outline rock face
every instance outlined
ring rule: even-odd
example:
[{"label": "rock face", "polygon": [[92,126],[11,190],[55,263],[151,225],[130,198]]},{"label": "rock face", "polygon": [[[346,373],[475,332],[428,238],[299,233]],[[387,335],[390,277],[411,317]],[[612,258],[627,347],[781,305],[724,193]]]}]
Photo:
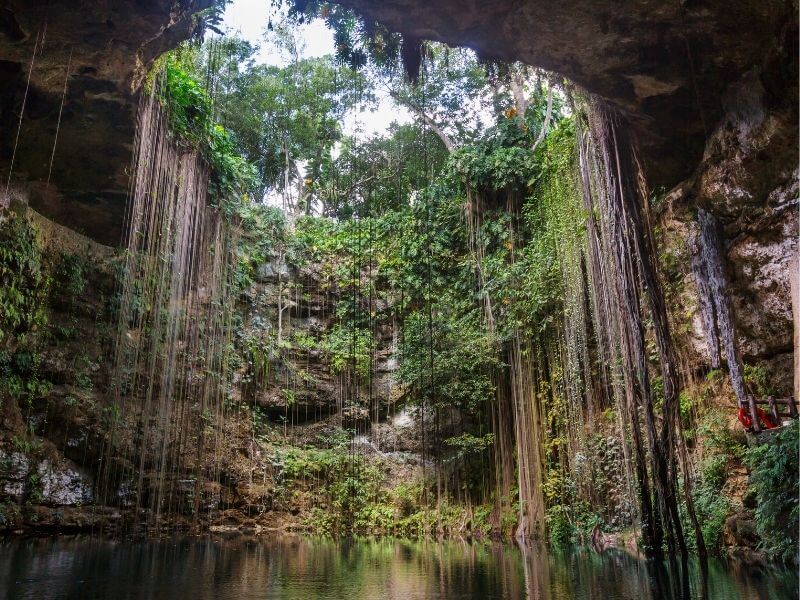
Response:
[{"label": "rock face", "polygon": [[763,358],[790,351],[793,345],[792,336],[793,323],[790,296],[789,270],[791,262],[797,253],[797,241],[798,221],[796,211],[786,213],[785,218],[755,234],[744,234],[732,244],[728,256],[733,272],[733,301],[740,340],[740,348],[745,358]]},{"label": "rock face", "polygon": [[741,509],[726,519],[723,530],[723,543],[728,549],[730,556],[737,559],[750,568],[763,568],[765,564],[764,556],[758,549],[760,539],[756,531],[756,526],[752,509]]},{"label": "rock face", "polygon": [[37,465],[32,462],[29,455],[22,452],[4,452],[0,449],[0,495],[16,503],[21,503],[26,499],[31,499],[34,503],[52,506],[78,506],[90,504],[94,501],[93,481],[89,475],[71,461],[63,459],[56,461],[45,459]]},{"label": "rock face", "polygon": [[75,465],[67,460],[64,464],[55,463],[49,460],[45,460],[37,467],[38,482],[41,487],[41,500],[43,504],[58,506],[78,506],[92,503],[94,499],[93,483],[90,477]]},{"label": "rock face", "polygon": [[30,460],[28,456],[21,452],[10,452],[8,453],[0,451],[0,495],[16,503],[20,503],[24,500],[27,488],[27,481],[30,470]]},{"label": "rock face", "polygon": [[[217,480],[196,482],[196,450],[190,444],[164,467],[147,463],[141,468],[137,452],[127,452],[137,440],[136,412],[125,413],[131,419],[118,429],[119,453],[110,458],[105,452],[109,422],[124,417],[109,404],[116,325],[114,274],[118,267],[113,251],[27,210],[27,217],[35,223],[45,266],[54,283],[46,299],[47,324],[27,337],[40,359],[37,377],[48,384],[29,397],[0,391],[0,531],[118,531],[140,521],[136,508],[147,505],[160,477],[169,493],[169,523],[178,528],[190,527],[197,507],[204,525],[253,529],[255,515],[263,516],[258,527],[302,526],[301,505],[275,488],[282,469],[276,448],[328,447],[342,435],[341,425],[357,424],[366,432],[371,398],[382,419],[374,436],[380,447],[366,439],[358,441],[361,451],[391,462],[406,475],[418,467],[418,458],[404,454],[419,451],[419,437],[411,415],[395,426],[388,417],[388,403],[396,399],[394,336],[384,320],[377,323],[377,374],[372,383],[372,397],[362,381],[359,405],[349,398],[353,414],[340,413],[344,372],[334,372],[325,342],[337,322],[336,304],[342,296],[335,277],[317,265],[301,265],[273,257],[267,266],[255,270],[262,275],[240,299],[234,352],[231,401],[261,410],[232,411],[225,417],[223,455],[206,455],[207,467]],[[72,291],[58,275],[65,253],[72,253],[80,267],[82,284]],[[261,371],[255,369],[250,341],[265,352],[269,367]],[[283,309],[282,344],[275,343],[279,307]],[[101,469],[111,463],[112,477],[102,480]],[[15,198],[23,204],[28,190],[16,189]],[[253,437],[253,417],[257,413],[259,438]],[[0,375],[6,375],[9,363],[0,361]],[[381,298],[381,311],[390,313]],[[186,377],[203,376],[200,370]]]},{"label": "rock face", "polygon": [[[323,273],[318,265],[297,266],[273,256],[257,268],[255,285],[249,290],[247,306],[243,306],[244,322],[240,335],[257,344],[276,337],[280,311],[281,342],[272,356],[265,377],[249,372],[241,377],[251,379],[251,385],[242,386],[248,401],[254,401],[273,418],[284,418],[293,423],[304,423],[334,414],[338,411],[337,400],[344,396],[343,375],[334,369],[325,342],[332,332],[337,321],[336,306],[341,294],[336,281]],[[359,407],[351,407],[347,419],[368,422],[370,398],[379,398],[383,401],[377,408],[382,415],[389,404],[401,394],[394,375],[397,367],[395,353],[396,333],[389,322],[376,323],[375,371],[370,387],[362,383],[358,391]],[[385,313],[386,306],[378,306],[378,312]]]},{"label": "rock face", "polygon": [[715,215],[723,226],[730,295],[737,336],[737,345],[744,361],[751,364],[763,363],[780,394],[790,394],[792,389],[793,321],[790,278],[792,266],[798,255],[798,204],[797,117],[796,104],[775,98],[756,71],[749,71],[730,86],[723,100],[724,114],[717,128],[710,134],[703,159],[691,177],[677,188],[678,204],[688,211],[685,219],[692,219],[692,206],[701,206]]},{"label": "rock face", "polygon": [[[165,50],[188,37],[194,25],[191,14],[208,6],[212,0],[116,0],[112,1],[30,0],[11,0],[0,5],[0,177],[5,185],[13,156],[13,176],[33,183],[31,205],[44,215],[106,244],[119,244],[128,180],[126,169],[130,164],[136,112],[136,94],[149,63]],[[24,102],[24,112],[18,138],[16,134]],[[58,142],[53,153],[57,132]]]}]

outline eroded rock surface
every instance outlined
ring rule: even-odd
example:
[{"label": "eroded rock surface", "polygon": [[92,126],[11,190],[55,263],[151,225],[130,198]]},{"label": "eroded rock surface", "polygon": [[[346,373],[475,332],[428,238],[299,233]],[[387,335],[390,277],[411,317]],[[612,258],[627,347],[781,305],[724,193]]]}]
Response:
[{"label": "eroded rock surface", "polygon": [[[793,322],[790,279],[792,265],[798,254],[798,189],[797,120],[796,104],[775,98],[757,71],[749,71],[730,86],[723,101],[725,112],[719,124],[710,135],[703,159],[693,174],[678,190],[676,203],[686,211],[681,219],[692,220],[695,206],[701,206],[716,216],[723,228],[729,290],[736,329],[738,347],[744,361],[751,364],[763,363],[783,395],[791,392],[792,368],[786,357],[793,352]],[[794,97],[790,91],[786,98]]]},{"label": "eroded rock surface", "polygon": [[41,501],[45,504],[59,506],[78,506],[92,503],[94,499],[93,481],[90,476],[77,466],[69,461],[58,463],[46,459],[40,463],[37,469],[37,483],[41,488]]},{"label": "eroded rock surface", "polygon": [[[191,15],[208,6],[212,0],[153,0],[75,1],[11,0],[0,5],[0,178],[5,185],[14,152],[14,178],[33,182],[31,205],[44,215],[106,244],[119,244],[128,180],[126,168],[130,165],[137,103],[136,95],[148,66],[160,53],[187,38],[195,25]],[[16,133],[24,103],[24,113],[18,141]],[[50,174],[50,163],[58,130],[58,138]]]}]

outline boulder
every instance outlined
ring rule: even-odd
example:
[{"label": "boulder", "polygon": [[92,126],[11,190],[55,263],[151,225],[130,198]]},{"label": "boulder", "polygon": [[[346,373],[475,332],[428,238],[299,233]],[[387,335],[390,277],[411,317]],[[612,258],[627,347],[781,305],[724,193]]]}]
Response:
[{"label": "boulder", "polygon": [[722,534],[724,545],[730,548],[747,548],[752,550],[756,549],[760,538],[756,532],[756,527],[753,512],[747,509],[741,509],[726,519]]}]

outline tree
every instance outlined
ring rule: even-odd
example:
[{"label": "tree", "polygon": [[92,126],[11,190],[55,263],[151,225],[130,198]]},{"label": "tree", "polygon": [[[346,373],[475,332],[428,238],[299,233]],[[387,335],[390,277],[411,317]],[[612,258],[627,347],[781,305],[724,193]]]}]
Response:
[{"label": "tree", "polygon": [[490,97],[486,70],[471,50],[463,48],[454,49],[442,44],[427,43],[425,47],[425,60],[419,78],[415,83],[393,70],[377,70],[376,78],[387,90],[391,97],[399,104],[406,107],[437,135],[448,152],[453,152],[459,145],[478,139],[485,129]]},{"label": "tree", "polygon": [[363,75],[334,62],[333,57],[302,58],[295,40],[289,34],[274,34],[289,60],[286,66],[256,64],[254,58],[258,48],[234,36],[209,40],[201,46],[184,45],[176,53],[176,60],[198,80],[206,82],[218,120],[233,136],[240,153],[255,167],[258,174],[258,185],[251,191],[259,201],[272,193],[280,193],[284,205],[290,212],[311,211],[311,200],[306,181],[318,177],[321,165],[342,137],[341,124],[346,113],[358,102],[371,102],[372,96]]}]

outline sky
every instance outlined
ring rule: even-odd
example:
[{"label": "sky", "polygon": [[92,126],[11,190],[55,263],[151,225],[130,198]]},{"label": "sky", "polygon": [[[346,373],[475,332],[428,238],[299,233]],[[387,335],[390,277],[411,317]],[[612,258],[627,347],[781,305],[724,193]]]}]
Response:
[{"label": "sky", "polygon": [[[265,41],[263,36],[271,14],[275,10],[269,0],[234,0],[226,9],[223,24],[225,28],[237,33],[250,42],[260,46],[260,51],[257,56],[258,61],[266,64],[277,65],[285,64],[285,61],[276,48]],[[358,130],[367,136],[384,133],[392,122],[407,123],[412,122],[412,115],[403,107],[398,106],[385,92],[375,91],[378,97],[377,108],[374,112],[357,110],[351,111],[346,117],[342,127],[347,134]],[[308,58],[323,56],[334,53],[334,45],[333,32],[327,28],[322,20],[316,19],[310,23],[299,26],[300,36],[304,43],[303,57]]]}]

